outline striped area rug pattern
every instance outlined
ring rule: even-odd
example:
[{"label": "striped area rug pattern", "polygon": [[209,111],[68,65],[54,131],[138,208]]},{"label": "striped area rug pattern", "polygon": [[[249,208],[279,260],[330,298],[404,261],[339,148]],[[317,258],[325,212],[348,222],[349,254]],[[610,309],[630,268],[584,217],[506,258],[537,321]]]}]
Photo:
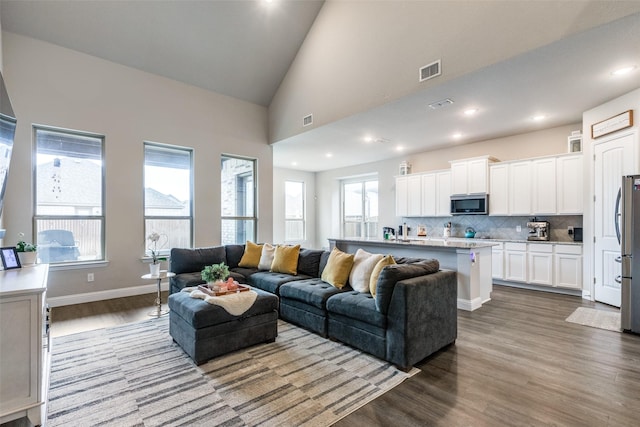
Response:
[{"label": "striped area rug pattern", "polygon": [[276,343],[258,345],[220,357],[197,367],[171,338],[168,332],[168,317],[157,319],[60,337],[53,339],[47,426],[99,425],[112,426],[258,426],[328,426],[419,372],[415,367],[407,374],[385,362],[347,346],[326,339],[280,320]]}]

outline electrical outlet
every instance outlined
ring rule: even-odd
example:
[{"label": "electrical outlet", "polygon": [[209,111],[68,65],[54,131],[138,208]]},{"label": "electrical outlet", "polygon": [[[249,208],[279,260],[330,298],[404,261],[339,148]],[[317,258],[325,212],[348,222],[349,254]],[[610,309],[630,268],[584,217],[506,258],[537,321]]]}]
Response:
[{"label": "electrical outlet", "polygon": [[572,226],[568,226],[568,235],[573,235],[574,229],[574,227]]},{"label": "electrical outlet", "polygon": [[522,230],[520,225],[517,225],[516,227],[516,231],[518,232],[522,232],[520,231]]},{"label": "electrical outlet", "polygon": [[87,276],[87,282],[93,282],[94,280],[94,273],[88,273]]}]

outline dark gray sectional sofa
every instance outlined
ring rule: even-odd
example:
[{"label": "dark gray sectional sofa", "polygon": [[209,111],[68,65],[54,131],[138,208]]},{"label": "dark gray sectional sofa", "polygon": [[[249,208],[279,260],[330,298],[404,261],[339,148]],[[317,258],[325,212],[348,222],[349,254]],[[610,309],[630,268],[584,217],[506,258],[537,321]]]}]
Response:
[{"label": "dark gray sectional sofa", "polygon": [[170,294],[179,292],[184,288],[204,283],[199,272],[207,265],[224,262],[229,266],[232,276],[238,281],[277,295],[279,299],[279,314],[281,318],[329,338],[334,339],[390,362],[405,370],[442,348],[456,341],[457,334],[457,287],[456,272],[439,270],[438,261],[396,257],[397,264],[385,267],[379,276],[375,297],[368,293],[356,292],[348,286],[339,289],[321,280],[321,275],[331,252],[322,250],[300,249],[297,274],[294,275],[237,267],[244,252],[244,245],[227,245],[215,247],[191,249],[173,248],[171,252],[170,271],[177,274],[170,279]]}]

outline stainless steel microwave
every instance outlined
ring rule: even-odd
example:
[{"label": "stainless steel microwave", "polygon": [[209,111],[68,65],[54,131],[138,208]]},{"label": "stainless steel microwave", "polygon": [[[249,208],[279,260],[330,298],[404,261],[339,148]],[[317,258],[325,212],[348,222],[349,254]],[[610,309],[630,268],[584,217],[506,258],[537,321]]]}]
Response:
[{"label": "stainless steel microwave", "polygon": [[472,195],[451,195],[451,205],[450,213],[453,215],[488,215],[488,194],[474,194]]}]

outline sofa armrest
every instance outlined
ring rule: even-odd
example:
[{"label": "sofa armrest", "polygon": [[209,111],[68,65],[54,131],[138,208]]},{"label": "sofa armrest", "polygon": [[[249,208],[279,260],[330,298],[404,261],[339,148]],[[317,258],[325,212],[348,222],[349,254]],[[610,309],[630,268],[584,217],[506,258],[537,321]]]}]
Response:
[{"label": "sofa armrest", "polygon": [[388,322],[386,338],[387,352],[387,360],[402,368],[407,369],[442,348],[454,342],[457,336],[457,273],[453,271],[447,271],[441,270],[436,273],[399,281],[395,286],[388,310]]}]

